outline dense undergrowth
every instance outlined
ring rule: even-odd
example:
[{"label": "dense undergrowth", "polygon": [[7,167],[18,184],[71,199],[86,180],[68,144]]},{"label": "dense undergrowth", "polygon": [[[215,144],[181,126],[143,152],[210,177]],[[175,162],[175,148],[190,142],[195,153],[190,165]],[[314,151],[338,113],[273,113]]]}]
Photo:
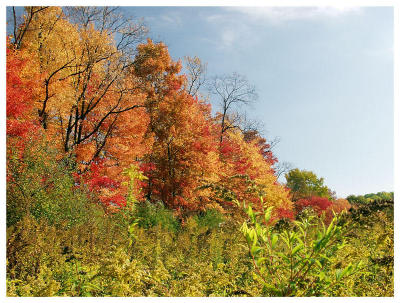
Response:
[{"label": "dense undergrowth", "polygon": [[[45,220],[27,214],[20,222],[8,228],[7,291],[8,296],[268,296],[277,294],[265,287],[257,276],[244,239],[238,225],[228,217],[221,224],[219,218],[213,214],[188,219],[184,227],[177,228],[178,224],[169,224],[175,220],[164,210],[139,219],[147,227],[136,226],[133,233],[134,241],[130,246],[127,227],[119,216],[104,218],[99,210],[94,209],[85,221],[72,226],[65,225],[57,227]],[[346,245],[329,257],[329,261],[324,265],[324,272],[334,277],[337,269],[346,267],[351,262],[363,262],[359,269],[338,284],[313,294],[323,296],[393,296],[393,244],[392,223],[387,212],[380,212],[368,218],[368,224],[357,222],[346,239]],[[315,271],[302,284],[304,289],[309,289],[319,278]],[[149,221],[159,223],[153,226],[147,225]],[[291,228],[293,224],[289,224],[281,233]],[[154,210],[148,210],[148,215]],[[277,278],[271,275],[272,280]]]},{"label": "dense undergrowth", "polygon": [[[90,201],[91,197],[80,188],[73,188],[73,176],[67,169],[68,161],[44,163],[35,158],[24,167],[24,178],[20,177],[18,186],[9,186],[7,193],[7,296],[280,296],[284,295],[349,296],[393,296],[393,201],[377,201],[364,205],[356,205],[333,221],[332,226],[341,229],[340,236],[332,236],[332,249],[327,249],[326,254],[308,272],[293,284],[282,285],[278,279],[279,275],[288,278],[287,267],[282,260],[293,255],[293,249],[289,252],[284,238],[300,231],[299,227],[306,225],[309,235],[298,252],[303,254],[304,246],[312,248],[316,244],[314,235],[327,230],[328,226],[309,207],[299,214],[296,221],[281,220],[267,226],[276,238],[276,247],[272,253],[265,252],[265,258],[279,258],[272,264],[276,273],[270,276],[266,270],[261,276],[257,267],[263,267],[262,262],[254,263],[255,251],[250,250],[241,226],[244,221],[251,226],[252,219],[239,206],[235,216],[210,210],[182,219],[177,217],[160,203],[138,202],[132,196],[126,210],[106,215],[100,205]],[[45,187],[37,177],[47,171],[49,177]],[[350,266],[346,274],[341,273]],[[288,286],[296,291],[288,291]]]}]

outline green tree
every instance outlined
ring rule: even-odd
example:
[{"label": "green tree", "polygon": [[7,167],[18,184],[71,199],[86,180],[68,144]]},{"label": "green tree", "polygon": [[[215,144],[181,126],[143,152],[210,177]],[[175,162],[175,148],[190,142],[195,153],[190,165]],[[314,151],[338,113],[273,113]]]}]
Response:
[{"label": "green tree", "polygon": [[363,195],[357,195],[359,196],[352,195],[348,196],[347,199],[351,204],[366,204],[370,203],[374,201],[389,201],[394,199],[394,193],[392,192],[380,192],[376,193],[371,193]]},{"label": "green tree", "polygon": [[297,168],[288,172],[285,176],[287,182],[286,185],[291,191],[293,201],[300,199],[308,198],[312,196],[316,196],[323,197],[330,199],[334,198],[333,193],[324,183],[324,178],[318,178],[312,171],[300,170]]}]

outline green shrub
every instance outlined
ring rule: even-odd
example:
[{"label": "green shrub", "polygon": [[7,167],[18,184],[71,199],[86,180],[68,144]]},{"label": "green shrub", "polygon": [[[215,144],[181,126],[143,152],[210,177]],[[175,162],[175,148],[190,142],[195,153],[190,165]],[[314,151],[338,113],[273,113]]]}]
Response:
[{"label": "green shrub", "polygon": [[218,210],[214,209],[209,209],[205,211],[196,216],[196,220],[199,226],[204,227],[206,227],[210,229],[214,229],[220,226],[221,223],[225,221],[223,216]]},{"label": "green shrub", "polygon": [[[164,228],[160,224],[147,228],[136,226],[132,231],[135,241],[130,245],[127,231],[119,215],[95,217],[83,224],[65,228],[58,228],[44,219],[39,220],[31,215],[26,215],[16,224],[7,229],[7,296],[275,296],[279,295],[316,296],[393,296],[393,290],[393,222],[389,212],[378,211],[359,221],[352,221],[351,213],[327,227],[312,213],[302,215],[299,222],[285,222],[284,228],[257,226],[251,219],[247,222],[250,250],[237,222],[227,216],[223,224],[213,229],[199,225],[197,217],[188,218],[184,226],[174,231]],[[360,261],[364,270],[356,270],[357,265]],[[253,244],[255,233],[257,237],[255,248]],[[291,263],[292,259],[292,278],[290,279]],[[347,245],[342,245],[345,238]]]},{"label": "green shrub", "polygon": [[172,211],[168,209],[161,203],[154,204],[146,201],[141,203],[137,204],[136,209],[136,217],[138,221],[138,225],[143,228],[150,228],[159,225],[166,229],[174,232],[178,230],[180,225],[176,217],[174,216]]},{"label": "green shrub", "polygon": [[75,186],[75,182],[73,177],[74,167],[74,159],[62,158],[58,160],[58,154],[56,150],[44,141],[27,144],[25,149],[23,159],[9,152],[7,162],[8,166],[7,171],[9,178],[7,185],[7,226],[11,226],[15,224],[26,215],[30,214],[38,220],[45,219],[52,225],[70,227],[79,224],[83,224],[95,211],[102,212],[102,210],[93,203],[89,201],[88,196],[84,189]]},{"label": "green shrub", "polygon": [[249,248],[249,252],[254,264],[256,278],[263,284],[265,295],[274,296],[320,296],[330,295],[333,288],[342,283],[343,279],[357,273],[362,263],[355,264],[347,262],[338,265],[331,261],[340,249],[345,245],[343,227],[336,224],[338,219],[334,217],[331,223],[326,229],[323,220],[314,216],[309,216],[300,221],[294,221],[295,228],[277,233],[269,223],[271,218],[272,208],[266,208],[260,213],[254,212],[251,206],[246,206],[245,210],[249,218],[249,222],[244,222],[241,229],[246,238]]}]

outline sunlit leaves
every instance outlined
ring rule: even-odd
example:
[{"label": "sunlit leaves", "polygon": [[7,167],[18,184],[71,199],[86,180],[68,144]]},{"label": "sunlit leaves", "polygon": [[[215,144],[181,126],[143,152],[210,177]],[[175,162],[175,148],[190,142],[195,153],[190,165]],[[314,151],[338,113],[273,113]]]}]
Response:
[{"label": "sunlit leaves", "polygon": [[[205,68],[198,58],[188,59],[194,74],[182,75],[180,62],[172,60],[164,43],[155,43],[150,39],[138,45],[134,56],[126,56],[129,52],[116,42],[112,34],[118,31],[115,27],[121,21],[109,19],[114,15],[113,10],[102,9],[45,7],[33,16],[19,51],[28,54],[31,60],[30,70],[41,76],[33,88],[19,95],[31,98],[31,111],[60,152],[76,160],[77,182],[88,187],[104,206],[123,206],[127,190],[127,178],[122,172],[133,164],[141,168],[148,179],[138,181],[143,190],[135,189],[137,197],[154,201],[161,201],[180,215],[209,208],[231,209],[231,202],[217,197],[211,188],[220,188],[240,198],[247,198],[251,201],[257,201],[257,191],[263,191],[266,196],[266,204],[277,206],[273,218],[290,217],[292,206],[285,189],[278,184],[271,168],[276,159],[271,153],[269,144],[257,133],[243,135],[239,130],[232,129],[221,138],[219,117],[212,117],[211,107],[187,86],[193,80],[196,92]],[[255,97],[254,90],[241,75],[224,78],[231,86],[246,84],[250,98]],[[122,40],[132,34],[132,39],[140,34],[139,27],[133,27],[130,34],[124,28]],[[17,123],[10,118],[7,122],[11,128]],[[18,111],[12,102],[8,102],[10,110]],[[237,96],[231,102],[241,102]],[[18,73],[24,69],[17,64]]]}]

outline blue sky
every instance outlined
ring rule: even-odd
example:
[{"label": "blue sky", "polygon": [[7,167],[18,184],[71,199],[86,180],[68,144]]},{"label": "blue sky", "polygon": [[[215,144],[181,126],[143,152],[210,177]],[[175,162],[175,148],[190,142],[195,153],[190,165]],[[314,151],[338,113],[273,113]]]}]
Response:
[{"label": "blue sky", "polygon": [[263,121],[268,138],[278,136],[282,140],[274,150],[280,161],[289,161],[296,167],[313,171],[319,176],[324,177],[325,183],[341,197],[354,194],[393,190],[393,11],[391,7],[347,8],[342,9],[303,7],[299,8],[281,7],[270,8],[222,7],[130,7],[123,9],[127,15],[142,17],[150,29],[150,36],[156,41],[163,41],[168,47],[171,55],[175,60],[188,56],[197,56],[208,65],[208,76],[237,72],[246,76],[257,89],[259,100],[252,108],[248,109],[249,115]]}]

